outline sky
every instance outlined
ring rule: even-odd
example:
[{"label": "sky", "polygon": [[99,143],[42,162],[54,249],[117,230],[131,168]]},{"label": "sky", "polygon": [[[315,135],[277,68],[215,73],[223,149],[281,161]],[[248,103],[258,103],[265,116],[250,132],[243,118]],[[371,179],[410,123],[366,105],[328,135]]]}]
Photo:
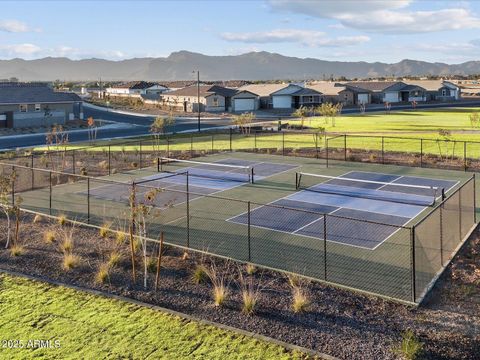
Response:
[{"label": "sky", "polygon": [[210,55],[236,55],[253,51],[267,51],[289,56],[337,61],[397,62],[403,59],[411,59],[435,62],[458,63],[480,59],[480,1],[378,0],[283,0],[141,1],[26,1],[0,1],[0,59],[24,58],[33,59],[49,56],[74,59],[95,58],[118,60],[140,57],[165,57],[176,51],[185,50]]}]

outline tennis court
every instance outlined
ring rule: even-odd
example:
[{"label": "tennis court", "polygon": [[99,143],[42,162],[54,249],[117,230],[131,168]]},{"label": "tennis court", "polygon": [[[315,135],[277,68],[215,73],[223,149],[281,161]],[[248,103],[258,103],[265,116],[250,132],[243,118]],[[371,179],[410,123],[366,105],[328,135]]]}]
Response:
[{"label": "tennis court", "polygon": [[[153,205],[161,209],[178,205],[206,195],[212,195],[254,182],[255,180],[260,181],[271,176],[296,168],[296,165],[284,164],[228,158],[209,163],[197,161],[163,158],[159,168],[162,172],[133,179],[136,186],[136,197],[141,201],[152,188],[163,189],[153,199]],[[89,190],[90,196],[101,199],[128,203],[131,192],[131,184],[105,184]],[[83,190],[80,194],[86,194]]]},{"label": "tennis court", "polygon": [[[356,171],[352,171],[337,177],[301,173],[296,177],[308,177],[319,183],[268,204],[271,206],[259,206],[249,213],[243,213],[228,220],[232,222],[324,240],[327,232],[326,240],[374,250],[398,230],[393,226],[404,226],[437,201],[443,199],[444,194],[454,187],[459,182],[446,180]],[[324,220],[319,214],[335,214],[336,218],[328,217]],[[295,210],[306,210],[302,214]],[[337,221],[340,216],[344,221]]]}]

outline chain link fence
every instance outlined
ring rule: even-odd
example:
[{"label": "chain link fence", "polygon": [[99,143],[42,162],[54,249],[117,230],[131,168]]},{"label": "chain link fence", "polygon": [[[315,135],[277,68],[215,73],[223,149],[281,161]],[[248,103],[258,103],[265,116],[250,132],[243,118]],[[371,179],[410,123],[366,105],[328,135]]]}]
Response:
[{"label": "chain link fence", "polygon": [[[11,179],[10,195],[11,205],[19,204],[24,209],[56,216],[65,215],[69,219],[90,225],[114,227],[121,231],[127,231],[132,203],[145,205],[148,209],[148,237],[158,239],[162,231],[169,244],[274,269],[296,273],[311,278],[408,302],[420,303],[475,224],[475,178],[471,178],[439,204],[424,218],[413,226],[399,226],[386,223],[368,221],[271,204],[263,204],[199,193],[189,188],[188,173],[170,175],[185,178],[173,186],[162,183],[161,177],[132,182],[123,182],[5,163],[0,163],[0,174]],[[308,219],[309,224],[300,232],[294,219]]]}]

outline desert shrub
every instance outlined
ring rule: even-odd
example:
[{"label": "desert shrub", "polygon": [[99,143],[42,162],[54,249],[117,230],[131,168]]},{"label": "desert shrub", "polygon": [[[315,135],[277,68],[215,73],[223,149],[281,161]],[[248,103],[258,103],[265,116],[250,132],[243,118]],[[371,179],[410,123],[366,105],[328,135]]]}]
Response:
[{"label": "desert shrub", "polygon": [[110,234],[111,229],[110,231],[111,224],[109,223],[105,223],[100,227],[99,232],[100,237],[104,238],[104,239],[108,237]]},{"label": "desert shrub", "polygon": [[117,231],[115,234],[115,239],[117,244],[120,245],[125,243],[126,239],[126,235],[125,233],[121,231]]},{"label": "desert shrub", "polygon": [[248,275],[254,275],[252,274],[256,273],[257,269],[253,264],[249,263],[247,263],[245,267],[245,270]]},{"label": "desert shrub", "polygon": [[65,214],[61,214],[57,217],[57,221],[59,225],[64,226],[66,224],[67,220],[68,220],[66,215]]},{"label": "desert shrub", "polygon": [[10,254],[12,257],[16,257],[21,256],[24,252],[24,247],[21,245],[17,244],[13,244],[9,249],[10,250]]},{"label": "desert shrub", "polygon": [[195,267],[192,274],[192,279],[195,284],[206,283],[209,278],[207,269],[203,264],[199,264],[195,266]]},{"label": "desert shrub", "polygon": [[116,267],[120,262],[122,260],[122,256],[119,252],[115,251],[112,251],[109,256],[108,261],[108,265],[112,268]]},{"label": "desert shrub", "polygon": [[80,261],[80,257],[71,253],[69,253],[65,252],[63,258],[63,269],[67,271],[68,271],[79,265]]},{"label": "desert shrub", "polygon": [[53,243],[56,239],[56,235],[55,231],[51,230],[48,230],[44,232],[44,239],[45,243],[49,244]]},{"label": "desert shrub", "polygon": [[394,348],[394,352],[402,357],[407,360],[414,360],[419,358],[423,348],[423,344],[418,340],[412,330],[410,329],[402,333],[402,339],[399,345]]},{"label": "desert shrub", "polygon": [[101,284],[105,283],[108,279],[109,277],[110,267],[108,263],[102,263],[99,267],[95,275],[95,282]]},{"label": "desert shrub", "polygon": [[212,294],[215,306],[219,307],[223,306],[228,297],[229,293],[228,285],[230,280],[228,274],[228,263],[226,269],[219,269],[213,261],[207,272],[209,278],[212,285],[213,285]]},{"label": "desert shrub", "polygon": [[306,312],[310,304],[310,302],[305,289],[301,287],[293,287],[292,290],[292,310],[296,313]]}]

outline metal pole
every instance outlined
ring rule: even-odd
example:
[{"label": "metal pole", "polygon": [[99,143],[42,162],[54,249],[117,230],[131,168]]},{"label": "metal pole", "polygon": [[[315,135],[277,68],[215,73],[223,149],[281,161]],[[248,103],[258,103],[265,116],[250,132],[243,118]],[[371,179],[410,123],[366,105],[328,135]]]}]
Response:
[{"label": "metal pole", "polygon": [[323,217],[324,219],[323,223],[324,239],[324,280],[327,281],[327,218],[326,220],[327,215],[325,213]]},{"label": "metal pole", "polygon": [[475,225],[477,223],[476,214],[476,174],[474,173],[472,177],[473,181],[473,198],[474,210],[473,215]]},{"label": "metal pole", "polygon": [[157,172],[160,172],[160,159],[161,158],[157,157]]},{"label": "metal pole", "polygon": [[72,153],[72,170],[74,175],[76,173],[75,162],[76,162],[75,159],[75,151],[73,148]]},{"label": "metal pole", "polygon": [[32,151],[31,158],[31,188],[33,191],[34,187],[34,157],[33,152]]},{"label": "metal pole", "polygon": [[247,211],[248,217],[247,215],[248,221],[248,260],[250,263],[251,259],[251,204],[249,200],[247,204]]},{"label": "metal pole", "polygon": [[90,177],[87,177],[87,222],[89,225],[90,221]]},{"label": "metal pole", "polygon": [[423,139],[420,139],[420,166],[423,167]]},{"label": "metal pole", "polygon": [[415,226],[412,226],[411,231],[411,242],[410,246],[411,254],[411,289],[412,301],[415,302],[416,300],[416,271],[415,250]]},{"label": "metal pole", "polygon": [[186,202],[187,222],[187,248],[191,247],[190,246],[190,213],[189,198],[190,200],[189,191],[189,174],[187,170],[186,177],[186,198],[187,196]]},{"label": "metal pole", "polygon": [[382,145],[381,152],[382,160],[382,164],[385,164],[384,151],[384,136],[382,136]]},{"label": "metal pole", "polygon": [[15,166],[12,166],[12,181],[11,179],[12,187],[12,206],[15,206],[15,180],[16,176],[15,171]]},{"label": "metal pole", "polygon": [[230,147],[230,152],[232,152],[232,133],[233,129],[231,128],[229,129],[230,133],[230,137],[229,139]]},{"label": "metal pole", "polygon": [[440,254],[441,266],[443,266],[443,205],[444,207],[443,202],[440,206],[439,210],[440,222],[440,235],[439,239],[440,245]]},{"label": "metal pole", "polygon": [[49,214],[52,215],[52,171],[49,171]]},{"label": "metal pole", "polygon": [[201,116],[200,101],[200,78],[199,71],[197,71],[197,97],[198,115],[198,132],[202,131],[201,130],[201,125],[200,120]]},{"label": "metal pole", "polygon": [[458,195],[459,199],[459,243],[462,239],[462,195],[462,190],[461,188]]}]

